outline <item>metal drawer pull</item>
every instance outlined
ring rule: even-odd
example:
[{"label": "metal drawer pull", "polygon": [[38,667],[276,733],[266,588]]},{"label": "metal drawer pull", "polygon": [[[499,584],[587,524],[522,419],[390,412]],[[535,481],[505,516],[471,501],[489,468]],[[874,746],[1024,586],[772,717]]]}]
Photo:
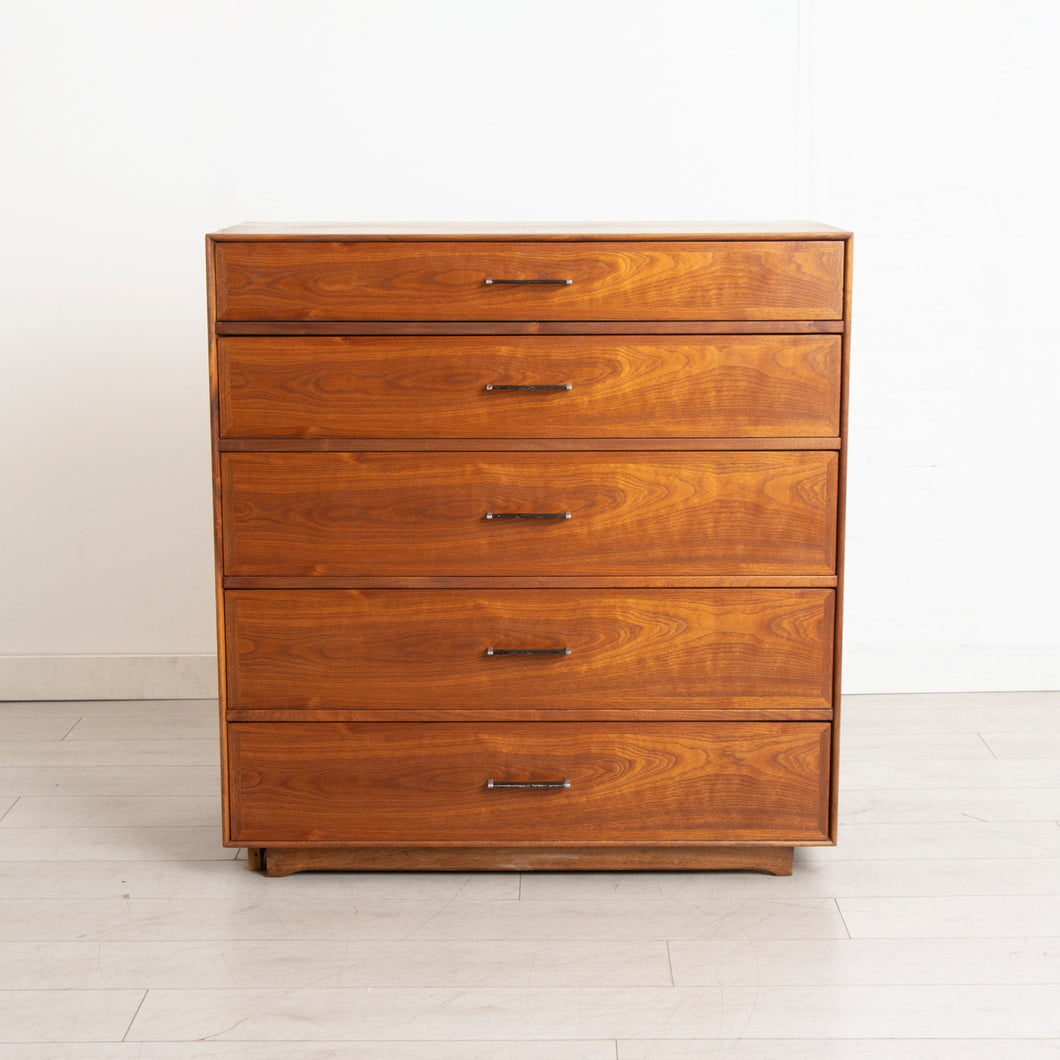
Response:
[{"label": "metal drawer pull", "polygon": [[573,279],[504,279],[486,278],[484,281],[485,285],[505,284],[514,285],[572,285]]},{"label": "metal drawer pull", "polygon": [[486,651],[487,656],[502,655],[522,655],[545,656],[556,656],[560,655],[567,656],[571,655],[571,648],[568,646],[561,648],[525,649],[508,649],[488,647]]},{"label": "metal drawer pull", "polygon": [[487,778],[487,789],[497,789],[501,788],[508,789],[568,789],[572,785],[569,777],[560,781],[520,782],[496,781],[491,778]]},{"label": "metal drawer pull", "polygon": [[559,519],[570,520],[572,516],[570,511],[550,513],[498,513],[487,511],[485,517],[489,520],[512,519]]},{"label": "metal drawer pull", "polygon": [[572,385],[568,383],[566,384],[545,384],[523,385],[509,385],[487,384],[484,389],[487,391],[568,391],[572,390]]}]

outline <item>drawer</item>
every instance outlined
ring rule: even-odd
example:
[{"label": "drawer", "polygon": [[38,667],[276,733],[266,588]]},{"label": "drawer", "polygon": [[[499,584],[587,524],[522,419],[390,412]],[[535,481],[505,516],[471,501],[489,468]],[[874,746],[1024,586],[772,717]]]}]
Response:
[{"label": "drawer", "polygon": [[232,710],[466,710],[488,715],[530,710],[543,716],[560,710],[789,711],[831,709],[833,591],[821,589],[457,590],[242,590],[225,593],[228,705]]},{"label": "drawer", "polygon": [[516,576],[829,574],[835,570],[838,454],[829,451],[725,452],[650,453],[226,453],[221,457],[224,573],[239,576]]},{"label": "drawer", "polygon": [[215,248],[216,310],[217,320],[773,320],[842,319],[845,242],[841,240],[699,242],[503,242],[487,243],[401,242],[219,242]]},{"label": "drawer", "polygon": [[219,404],[222,437],[349,438],[833,437],[839,434],[840,337],[811,335],[729,336],[619,336],[227,337],[218,341]]},{"label": "drawer", "polygon": [[[645,723],[620,725],[549,723],[424,724],[250,723],[231,725],[228,740],[232,841],[250,845],[374,843],[431,846],[521,843],[542,845],[728,842],[810,842],[827,840],[830,728],[827,723]],[[504,787],[500,784],[562,784],[567,779],[570,787]]]}]

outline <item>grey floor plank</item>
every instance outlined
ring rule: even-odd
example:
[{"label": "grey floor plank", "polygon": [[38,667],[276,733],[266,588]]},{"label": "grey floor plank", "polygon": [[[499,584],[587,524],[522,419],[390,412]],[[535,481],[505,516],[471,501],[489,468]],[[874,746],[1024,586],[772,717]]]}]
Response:
[{"label": "grey floor plank", "polygon": [[133,1060],[388,1058],[593,1060],[949,1058],[1060,1057],[1060,693],[845,697],[840,846],[799,850],[789,879],[746,873],[306,874],[272,881],[247,870],[239,851],[220,846],[215,701],[2,703],[0,711],[0,1060]]}]

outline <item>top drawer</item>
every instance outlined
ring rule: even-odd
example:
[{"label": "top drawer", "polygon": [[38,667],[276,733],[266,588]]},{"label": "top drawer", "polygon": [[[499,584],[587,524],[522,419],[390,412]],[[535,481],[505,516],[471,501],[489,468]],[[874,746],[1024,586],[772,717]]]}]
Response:
[{"label": "top drawer", "polygon": [[215,249],[216,313],[218,320],[829,320],[843,317],[844,242],[838,240],[769,241],[520,243],[370,242],[219,242]]}]

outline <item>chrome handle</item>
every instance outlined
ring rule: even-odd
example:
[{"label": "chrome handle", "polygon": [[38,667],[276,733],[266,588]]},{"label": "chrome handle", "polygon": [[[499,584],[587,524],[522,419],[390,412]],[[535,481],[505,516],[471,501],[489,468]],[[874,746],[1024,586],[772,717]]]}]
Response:
[{"label": "chrome handle", "polygon": [[488,789],[568,789],[571,785],[570,777],[559,781],[524,782],[498,781],[488,777],[486,785]]},{"label": "chrome handle", "polygon": [[511,655],[552,656],[556,656],[560,655],[567,656],[571,655],[571,648],[568,646],[560,648],[526,649],[508,649],[488,647],[486,651],[487,656],[504,655]]},{"label": "chrome handle", "polygon": [[570,520],[572,517],[570,511],[550,513],[499,513],[487,511],[484,517],[488,520],[517,519],[557,519]]},{"label": "chrome handle", "polygon": [[568,391],[572,390],[572,385],[568,383],[566,384],[546,384],[524,385],[509,385],[487,384],[484,389],[487,391]]},{"label": "chrome handle", "polygon": [[507,284],[510,285],[572,285],[573,279],[509,279],[487,278],[483,281],[485,285]]}]

